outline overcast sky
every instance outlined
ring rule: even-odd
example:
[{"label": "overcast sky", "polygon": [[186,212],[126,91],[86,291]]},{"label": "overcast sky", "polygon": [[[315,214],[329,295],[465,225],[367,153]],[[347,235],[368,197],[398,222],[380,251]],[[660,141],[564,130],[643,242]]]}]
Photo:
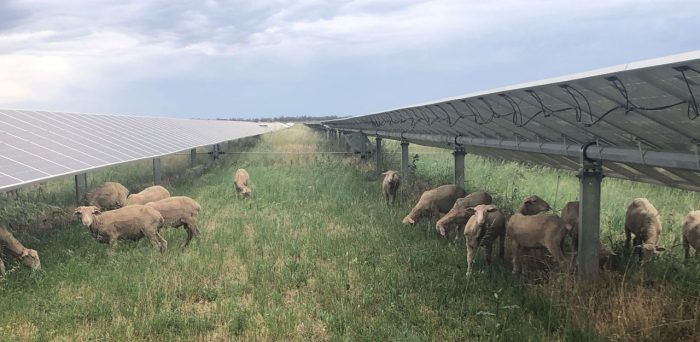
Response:
[{"label": "overcast sky", "polygon": [[491,88],[700,49],[700,39],[697,28],[700,1],[589,0],[585,1],[525,0],[484,1],[480,0],[340,0],[336,1],[300,0],[217,1],[213,0],[0,0],[0,108],[8,108],[182,117],[265,117],[281,115],[357,115]]}]

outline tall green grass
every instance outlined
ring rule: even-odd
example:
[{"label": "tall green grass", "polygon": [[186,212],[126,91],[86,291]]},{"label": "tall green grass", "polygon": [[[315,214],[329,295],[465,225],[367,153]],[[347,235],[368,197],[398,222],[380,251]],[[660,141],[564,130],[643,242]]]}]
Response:
[{"label": "tall green grass", "polygon": [[[0,340],[490,340],[696,339],[700,319],[697,268],[677,266],[678,251],[674,250],[648,266],[622,260],[620,266],[604,274],[600,284],[584,287],[565,274],[548,275],[543,279],[510,276],[508,263],[498,261],[489,269],[478,259],[476,269],[484,271],[467,278],[464,242],[439,239],[428,221],[413,228],[399,224],[422,190],[451,180],[451,155],[427,148],[411,149],[419,154],[412,182],[404,184],[398,206],[386,207],[372,165],[353,156],[292,154],[298,152],[326,151],[340,147],[303,127],[295,128],[264,136],[253,146],[230,146],[235,151],[281,152],[285,154],[227,154],[200,177],[183,177],[169,186],[173,194],[192,196],[204,207],[199,220],[202,235],[184,250],[185,232],[171,229],[163,232],[171,248],[163,257],[143,241],[136,243],[121,242],[113,258],[106,257],[106,246],[97,244],[75,220],[39,233],[27,245],[40,251],[43,270],[34,273],[11,262],[9,275],[0,280]],[[468,189],[489,189],[502,207],[513,205],[525,194],[536,193],[550,200],[558,173],[547,169],[526,167],[470,156],[468,160]],[[662,212],[682,200],[677,207],[698,205],[697,194],[632,184],[643,189]],[[231,174],[241,166],[251,173],[252,198],[238,201],[233,194]],[[133,175],[115,171],[103,179],[147,185],[151,164],[134,167]],[[569,200],[577,186],[562,176],[557,204]],[[617,243],[621,237],[613,221],[604,227]],[[71,200],[69,189],[55,190],[67,206]],[[397,158],[388,154],[387,167],[398,168]],[[635,193],[629,185],[618,185],[613,191]],[[619,216],[613,204],[609,204],[611,220]],[[614,181],[606,180],[605,193]],[[387,143],[387,152],[397,147]],[[619,195],[623,208],[627,199]]]}]

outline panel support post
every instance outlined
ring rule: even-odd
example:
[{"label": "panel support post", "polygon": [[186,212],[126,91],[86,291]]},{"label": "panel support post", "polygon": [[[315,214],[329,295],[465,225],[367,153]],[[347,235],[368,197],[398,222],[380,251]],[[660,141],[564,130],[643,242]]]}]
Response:
[{"label": "panel support post", "polygon": [[597,279],[599,271],[599,253],[600,215],[601,184],[603,176],[602,161],[590,159],[586,156],[586,149],[590,146],[595,145],[595,143],[588,143],[582,147],[581,154],[581,169],[578,175],[580,182],[580,186],[578,246],[577,260],[578,264],[578,276],[583,280],[592,281]]},{"label": "panel support post", "polygon": [[161,185],[162,183],[161,165],[159,156],[158,158],[153,158],[153,171],[154,185]]},{"label": "panel support post", "polygon": [[375,138],[376,167],[376,171],[378,175],[382,173],[383,162],[382,157],[383,159],[382,152],[382,138],[378,137]]},{"label": "panel support post", "polygon": [[368,154],[368,144],[369,142],[366,135],[365,134],[361,134],[360,137],[362,138],[358,139],[361,145],[360,147],[360,151],[361,159],[366,159]]},{"label": "panel support post", "polygon": [[328,140],[330,140],[330,130],[327,129],[325,132],[326,138]]},{"label": "panel support post", "polygon": [[195,167],[197,163],[197,153],[196,148],[194,148],[190,150],[190,167]]},{"label": "panel support post", "polygon": [[407,141],[401,141],[401,173],[402,181],[404,181],[408,180],[408,152],[409,142]]},{"label": "panel support post", "polygon": [[83,205],[81,204],[82,200],[86,194],[87,192],[87,174],[85,173],[81,173],[83,174],[79,174],[75,175],[75,186],[76,202],[77,206]]},{"label": "panel support post", "polygon": [[454,160],[454,184],[463,188],[464,188],[465,174],[465,149],[461,146],[457,146],[453,152]]}]

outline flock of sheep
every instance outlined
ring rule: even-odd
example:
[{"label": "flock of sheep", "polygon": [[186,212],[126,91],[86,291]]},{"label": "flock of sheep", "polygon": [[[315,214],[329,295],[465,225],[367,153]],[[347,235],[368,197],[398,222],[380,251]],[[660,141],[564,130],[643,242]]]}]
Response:
[{"label": "flock of sheep", "polygon": [[[184,196],[171,196],[167,189],[158,185],[149,187],[138,193],[129,194],[129,190],[120,183],[106,182],[88,192],[83,200],[84,205],[75,208],[74,215],[79,217],[89,234],[98,242],[108,244],[108,255],[112,256],[118,240],[137,240],[146,237],[154,247],[162,253],[166,253],[168,242],[159,234],[162,227],[183,227],[187,233],[186,248],[194,237],[198,235],[197,217],[202,207],[191,198]],[[40,269],[40,259],[36,250],[26,248],[6,229],[0,226],[0,255],[8,255],[17,259],[23,264],[35,270]],[[248,197],[252,193],[248,187],[249,176],[245,169],[240,169],[235,172],[233,179],[236,196]],[[0,258],[0,274],[5,275],[5,266]]]},{"label": "flock of sheep", "polygon": [[[579,201],[568,202],[563,208],[560,216],[549,212],[551,208],[547,202],[538,196],[531,196],[525,199],[510,218],[506,219],[505,215],[496,205],[492,204],[492,196],[485,192],[475,192],[468,194],[461,187],[454,185],[444,185],[424,192],[410,212],[403,220],[403,224],[414,224],[418,219],[442,213],[446,214],[437,221],[435,228],[443,236],[449,236],[450,229],[456,227],[465,237],[467,248],[467,273],[471,273],[475,253],[479,246],[485,246],[485,262],[490,265],[493,241],[499,238],[499,257],[504,258],[505,237],[509,237],[511,241],[513,260],[513,273],[520,273],[523,267],[520,255],[530,249],[545,248],[562,270],[566,266],[563,249],[567,235],[572,237],[572,251],[576,252],[578,245],[578,233]],[[665,249],[658,244],[662,226],[658,211],[646,198],[636,198],[628,206],[625,218],[626,249],[633,249],[644,261]],[[700,209],[688,213],[683,226],[682,236],[686,262],[688,260],[691,246],[696,250],[696,258],[700,261]],[[391,170],[383,173],[382,191],[387,204],[394,203],[401,180],[399,172]],[[615,253],[599,244],[599,256],[602,263]],[[631,245],[632,233],[635,239]]]}]

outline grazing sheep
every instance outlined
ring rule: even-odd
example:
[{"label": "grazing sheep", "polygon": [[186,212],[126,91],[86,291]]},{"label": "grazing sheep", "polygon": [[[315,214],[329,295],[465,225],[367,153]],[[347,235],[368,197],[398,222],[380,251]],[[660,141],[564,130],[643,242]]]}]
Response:
[{"label": "grazing sheep", "polygon": [[132,194],[127,197],[126,205],[131,205],[138,204],[143,205],[149,202],[153,202],[158,201],[162,199],[170,197],[169,191],[165,188],[159,185],[155,185],[147,188],[136,194]]},{"label": "grazing sheep", "polygon": [[691,245],[695,250],[695,256],[700,262],[700,210],[696,210],[690,212],[687,216],[684,223],[683,228],[683,235],[682,237],[685,254],[685,261],[689,260],[689,250]]},{"label": "grazing sheep", "polygon": [[85,196],[82,203],[87,206],[95,206],[104,210],[110,210],[120,208],[126,205],[127,201],[127,197],[129,194],[129,190],[121,184],[116,182],[106,182],[101,185],[90,190]]},{"label": "grazing sheep", "polygon": [[[469,209],[473,214],[465,225],[464,232],[467,248],[467,263],[468,267],[467,274],[471,273],[475,253],[479,246],[483,237],[487,231],[491,231],[499,237],[499,256],[502,260],[504,256],[505,231],[505,217],[501,211],[494,205],[490,204],[486,205],[481,204]],[[486,261],[487,265],[491,263],[492,245],[493,239],[485,245]]]},{"label": "grazing sheep", "polygon": [[[0,256],[7,254],[18,260],[24,265],[29,267],[33,270],[39,270],[41,266],[39,256],[36,250],[25,248],[8,230],[1,226],[0,227]],[[0,260],[0,275],[5,275],[5,267],[1,258]]]},{"label": "grazing sheep", "polygon": [[408,215],[401,221],[405,224],[414,224],[417,219],[426,216],[430,216],[438,212],[443,213],[447,213],[452,207],[457,199],[464,196],[465,192],[461,187],[454,185],[444,185],[434,189],[423,192],[419,200]]},{"label": "grazing sheep", "polygon": [[144,236],[148,238],[153,247],[159,249],[164,254],[167,250],[167,243],[159,233],[159,227],[164,223],[164,219],[158,211],[150,206],[142,205],[133,205],[102,213],[100,209],[94,206],[80,206],[75,209],[74,215],[80,217],[83,224],[91,235],[100,243],[108,243],[108,255],[112,256],[118,240],[138,240]]},{"label": "grazing sheep", "polygon": [[[570,201],[561,209],[561,217],[571,228],[570,233],[572,237],[572,248],[575,254],[578,249],[578,239],[579,203],[578,201]],[[610,249],[599,242],[598,246],[599,262],[600,266],[602,267],[609,263],[611,258],[617,255]]]},{"label": "grazing sheep", "polygon": [[526,198],[516,212],[525,215],[535,215],[546,211],[550,211],[551,209],[550,205],[544,200],[538,196],[534,195]]},{"label": "grazing sheep", "polygon": [[248,172],[244,169],[238,169],[235,173],[233,179],[235,191],[237,197],[241,196],[244,198],[251,196],[251,191],[248,186],[249,176]]},{"label": "grazing sheep", "polygon": [[399,187],[401,183],[401,179],[400,174],[396,171],[390,170],[383,173],[384,177],[382,184],[382,188],[383,194],[388,206],[391,200],[391,204],[394,204],[397,192]]},{"label": "grazing sheep", "polygon": [[193,237],[197,236],[199,233],[196,220],[198,215],[201,210],[201,206],[191,198],[183,196],[174,196],[154,202],[150,202],[146,204],[159,212],[165,220],[163,226],[169,226],[177,228],[182,226],[187,233],[187,238],[184,247],[188,246]]},{"label": "grazing sheep", "polygon": [[634,243],[634,250],[638,252],[641,260],[647,260],[659,252],[664,251],[664,247],[658,245],[662,227],[658,211],[646,198],[635,198],[628,207],[625,219],[625,226],[626,240],[625,245],[626,249],[630,249],[631,234],[635,234]]},{"label": "grazing sheep", "polygon": [[539,209],[544,209],[549,208],[549,205],[538,197],[534,196],[525,199],[525,200],[518,210],[508,221],[506,225],[507,235],[512,239],[513,255],[513,273],[519,273],[521,269],[520,255],[525,249],[545,247],[562,269],[564,265],[564,258],[561,246],[561,241],[571,228],[565,221],[558,216],[553,214],[533,215],[526,215],[522,213],[531,213],[535,212]]},{"label": "grazing sheep", "polygon": [[437,221],[436,226],[436,230],[443,236],[447,236],[449,233],[449,228],[455,225],[460,227],[465,224],[473,213],[473,211],[469,211],[466,209],[475,207],[482,204],[492,204],[492,196],[485,192],[474,192],[462,198],[457,199],[453,206],[447,214]]},{"label": "grazing sheep", "polygon": [[570,201],[564,206],[561,211],[561,217],[565,222],[571,226],[572,247],[575,252],[578,248],[578,229],[579,207],[579,201]]}]

